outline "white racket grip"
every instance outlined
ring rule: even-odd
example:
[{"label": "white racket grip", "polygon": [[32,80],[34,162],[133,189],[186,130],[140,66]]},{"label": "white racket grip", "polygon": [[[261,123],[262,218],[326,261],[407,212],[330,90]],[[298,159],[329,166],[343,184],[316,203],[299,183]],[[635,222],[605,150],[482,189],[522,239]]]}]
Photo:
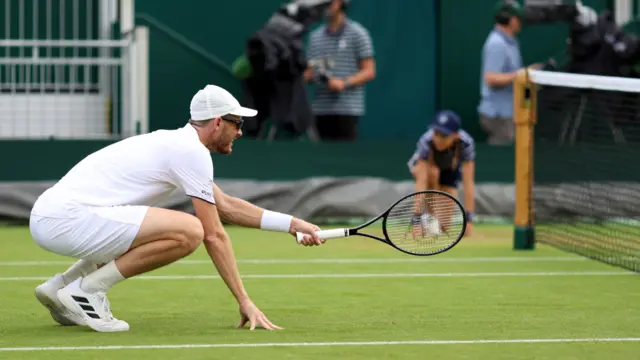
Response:
[{"label": "white racket grip", "polygon": [[[317,234],[320,238],[324,240],[333,238],[346,237],[348,236],[348,229],[342,228],[336,228],[338,229],[322,230],[317,232]],[[311,236],[309,235],[298,231],[296,235],[298,244],[303,240],[305,236]]]}]

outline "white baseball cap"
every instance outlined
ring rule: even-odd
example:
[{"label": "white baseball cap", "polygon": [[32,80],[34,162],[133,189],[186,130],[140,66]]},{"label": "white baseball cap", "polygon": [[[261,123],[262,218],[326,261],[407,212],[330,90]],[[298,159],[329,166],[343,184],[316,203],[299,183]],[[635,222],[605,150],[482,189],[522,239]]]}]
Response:
[{"label": "white baseball cap", "polygon": [[252,117],[256,115],[258,110],[242,107],[236,98],[226,90],[220,87],[213,85],[208,85],[203,89],[199,90],[193,97],[190,106],[190,110],[191,120],[197,121],[210,119],[223,116],[229,114],[244,117]]}]

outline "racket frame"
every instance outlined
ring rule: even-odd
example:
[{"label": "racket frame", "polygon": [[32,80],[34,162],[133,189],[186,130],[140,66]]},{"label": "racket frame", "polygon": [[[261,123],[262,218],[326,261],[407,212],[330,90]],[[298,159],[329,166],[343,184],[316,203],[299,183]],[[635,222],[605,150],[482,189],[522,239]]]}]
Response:
[{"label": "racket frame", "polygon": [[[357,235],[377,240],[391,246],[400,251],[407,254],[417,256],[430,256],[442,253],[452,248],[460,242],[466,232],[467,218],[464,208],[458,199],[449,193],[438,190],[422,190],[403,196],[387,208],[383,213],[356,227],[350,228],[327,230],[324,231],[344,231],[344,236],[337,236],[340,237],[345,237]],[[460,208],[462,216],[462,230],[455,241],[443,248],[435,252],[429,253],[416,253],[410,252],[398,247],[391,241],[387,232],[387,227],[386,225],[388,217],[392,209],[399,203],[410,197],[413,197],[422,194],[435,194],[442,195],[454,201],[455,204]],[[367,227],[382,218],[382,226],[384,238],[371,234],[360,232],[358,231]]]}]

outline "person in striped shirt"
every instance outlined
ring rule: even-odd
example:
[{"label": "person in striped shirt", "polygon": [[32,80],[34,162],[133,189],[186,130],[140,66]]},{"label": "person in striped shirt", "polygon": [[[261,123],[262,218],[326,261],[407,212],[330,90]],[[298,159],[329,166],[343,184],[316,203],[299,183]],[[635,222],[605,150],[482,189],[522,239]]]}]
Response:
[{"label": "person in striped shirt", "polygon": [[315,84],[315,97],[312,103],[312,110],[315,117],[315,126],[321,140],[340,141],[352,141],[357,139],[359,118],[365,114],[365,93],[364,84],[375,78],[375,67],[374,52],[371,38],[368,32],[362,25],[348,18],[345,13],[348,0],[333,0],[327,11],[328,22],[314,31],[310,34],[307,52],[307,58],[310,65],[304,76],[306,81]]},{"label": "person in striped shirt", "polygon": [[[458,187],[461,179],[464,193],[464,205],[466,209],[467,221],[466,235],[470,235],[472,231],[472,224],[475,205],[474,197],[475,193],[475,141],[466,131],[462,130],[460,117],[453,111],[445,110],[437,113],[427,132],[422,135],[417,143],[416,151],[408,162],[409,169],[416,182],[415,191],[430,190],[438,190],[446,192],[458,198]],[[428,214],[434,216],[442,226],[448,221],[437,214]],[[421,214],[416,214],[413,221],[416,225],[422,223]]]}]

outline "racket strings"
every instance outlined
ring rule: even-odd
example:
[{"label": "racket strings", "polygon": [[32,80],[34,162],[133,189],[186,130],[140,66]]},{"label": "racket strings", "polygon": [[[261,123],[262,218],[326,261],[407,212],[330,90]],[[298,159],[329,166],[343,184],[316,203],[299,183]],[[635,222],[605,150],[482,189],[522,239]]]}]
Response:
[{"label": "racket strings", "polygon": [[419,254],[426,254],[438,252],[458,241],[464,230],[464,219],[463,210],[459,204],[451,198],[443,194],[437,193],[421,193],[407,198],[395,205],[390,211],[386,221],[386,229],[389,240],[397,247],[407,252]]}]

